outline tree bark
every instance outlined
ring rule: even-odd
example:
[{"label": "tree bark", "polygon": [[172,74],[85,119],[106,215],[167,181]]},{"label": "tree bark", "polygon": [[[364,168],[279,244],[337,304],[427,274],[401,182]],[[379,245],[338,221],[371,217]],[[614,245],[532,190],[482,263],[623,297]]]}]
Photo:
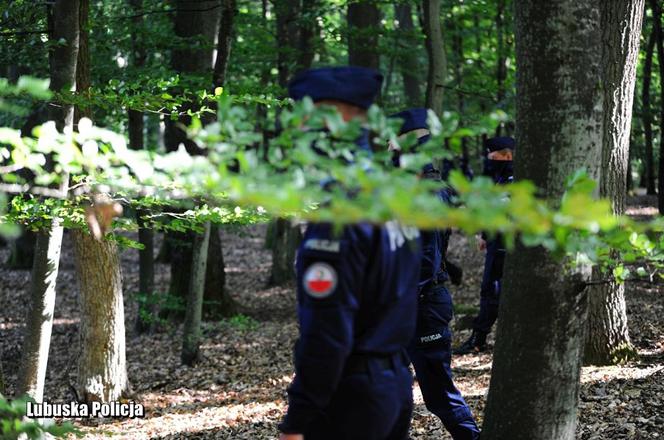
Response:
[{"label": "tree bark", "polygon": [[52,224],[50,228],[37,232],[37,236],[34,263],[31,280],[29,309],[27,315],[23,348],[23,356],[21,372],[18,389],[18,395],[27,394],[38,402],[42,402],[52,327],[56,292],[56,281],[58,270],[63,232],[60,222],[56,220]]},{"label": "tree bark", "polygon": [[201,323],[204,291],[209,241],[210,237],[210,224],[208,221],[205,225],[203,234],[197,234],[193,246],[192,275],[190,279],[189,295],[187,299],[187,303],[185,320],[183,332],[183,343],[181,357],[182,364],[191,365],[199,359],[199,350],[201,335]]},{"label": "tree bark", "polygon": [[228,293],[225,287],[226,281],[222,242],[220,235],[220,227],[212,224],[210,232],[207,269],[205,279],[204,297],[206,314],[215,318],[232,316],[236,314],[238,309],[237,303],[233,299]]},{"label": "tree bark", "polygon": [[222,0],[222,6],[219,29],[217,39],[217,53],[213,73],[213,83],[215,87],[222,87],[226,81],[226,73],[231,51],[234,32],[234,23],[237,12],[236,0]]},{"label": "tree bark", "polygon": [[[190,39],[192,43],[183,48],[173,49],[171,63],[174,70],[181,74],[212,75],[216,75],[216,80],[222,80],[227,60],[217,59],[215,63],[217,69],[216,73],[212,70],[214,37],[226,31],[218,28],[222,8],[226,12],[231,4],[224,0],[223,5],[217,0],[205,0],[193,3],[187,0],[176,0],[177,11],[174,20],[175,35],[181,39]],[[186,300],[190,283],[192,254],[193,233],[167,233],[167,239],[170,247],[171,277],[169,293]],[[165,144],[167,151],[175,151],[181,143],[190,154],[198,155],[204,153],[192,140],[187,138],[186,133],[178,125],[190,125],[191,117],[183,116],[177,121],[166,120]],[[181,311],[173,310],[168,313],[171,317],[182,317]],[[192,105],[184,105],[183,110],[191,109]],[[224,56],[223,50],[218,55]],[[231,52],[225,52],[227,57]],[[220,43],[225,44],[227,40]],[[231,38],[230,34],[226,38]]]},{"label": "tree bark", "polygon": [[79,398],[86,402],[99,401],[106,402],[119,400],[121,396],[126,395],[129,387],[126,368],[125,347],[125,333],[121,267],[115,242],[106,240],[96,241],[90,234],[83,230],[72,230],[76,268],[79,276],[81,317],[80,330],[82,351],[79,358],[77,390]]},{"label": "tree bark", "polygon": [[299,226],[292,226],[289,219],[278,219],[274,221],[273,233],[274,233],[272,245],[272,268],[270,278],[270,285],[282,285],[294,279],[294,263],[296,251],[302,239]]},{"label": "tree bark", "polygon": [[[497,332],[491,381],[482,436],[491,439],[571,440],[575,438],[582,348],[585,334],[587,298],[586,287],[591,271],[583,265],[572,272],[542,247],[527,248],[517,244],[515,251],[508,256]],[[516,178],[532,180],[542,196],[552,200],[559,198],[564,190],[566,177],[584,165],[593,179],[598,177],[602,141],[602,95],[599,87],[601,48],[599,3],[558,0],[543,2],[532,0],[516,0],[515,7],[517,78],[517,141],[519,146],[515,174]]]},{"label": "tree bark", "polygon": [[10,243],[10,255],[7,260],[7,264],[9,268],[17,270],[23,270],[32,268],[35,249],[36,237],[35,233],[27,229],[23,228],[20,236],[15,240]]},{"label": "tree bark", "polygon": [[[415,52],[406,47],[402,47],[403,55],[399,57],[399,67],[402,76],[407,107],[416,107],[422,105],[422,99],[420,85],[420,80],[417,74],[418,70],[418,64]],[[395,11],[395,16],[399,23],[399,29],[408,34],[414,33],[414,24],[412,16],[412,9],[411,4],[405,3],[400,3],[394,5]]]},{"label": "tree bark", "polygon": [[[50,40],[56,42],[64,40],[66,44],[54,44],[49,51],[50,79],[50,90],[57,92],[66,89],[73,92],[76,87],[76,79],[77,61],[79,46],[79,14],[80,2],[76,0],[56,0],[51,7],[49,17],[49,28],[52,30]],[[49,119],[55,121],[58,129],[62,130],[65,126],[71,126],[73,121],[73,106],[54,103],[49,106]]]},{"label": "tree bark", "polygon": [[[660,87],[660,141],[659,150],[658,183],[658,206],[660,215],[664,215],[664,87]],[[664,84],[664,33],[662,29],[662,11],[661,6],[657,0],[650,0],[651,6],[653,11],[654,27],[654,31],[656,35],[656,43],[660,76],[660,84]]]},{"label": "tree bark", "polygon": [[440,20],[440,0],[424,0],[423,7],[423,17],[424,31],[426,38],[426,47],[429,60],[425,103],[426,107],[431,109],[440,117],[442,116],[444,87],[446,77],[447,63],[444,46]]},{"label": "tree bark", "polygon": [[642,121],[644,130],[645,142],[645,182],[647,194],[652,195],[656,194],[655,185],[654,158],[653,149],[652,118],[652,112],[650,100],[650,90],[652,75],[652,64],[656,39],[657,36],[653,25],[648,41],[643,70],[642,101]]},{"label": "tree bark", "polygon": [[[35,248],[35,253],[31,275],[30,303],[24,339],[22,376],[19,387],[19,394],[28,394],[37,401],[41,401],[43,397],[43,389],[49,350],[56,291],[56,281],[58,272],[63,231],[61,219],[55,218],[47,229],[38,232]],[[64,41],[64,44],[54,45],[49,52],[50,89],[57,92],[66,89],[74,90],[76,85],[76,70],[79,41],[79,2],[75,0],[57,0],[49,9],[48,21],[52,31],[50,37],[52,41]],[[73,119],[73,106],[53,103],[49,107],[49,117],[54,120],[59,130],[72,127]],[[64,176],[59,190],[67,190],[68,177]]]},{"label": "tree bark", "polygon": [[378,70],[380,67],[380,59],[378,49],[378,38],[380,27],[380,14],[377,5],[373,2],[360,0],[348,4],[347,16],[348,28],[348,61],[349,65],[359,66],[371,68]]},{"label": "tree bark", "polygon": [[[635,88],[640,38],[645,0],[628,0],[621,2],[601,2],[603,98],[604,113],[603,122],[602,166],[600,181],[600,196],[611,200],[614,213],[620,215],[624,213],[626,201],[626,189],[633,97]],[[594,284],[589,289],[588,333],[584,353],[584,363],[604,365],[625,361],[634,356],[635,352],[630,341],[623,284],[613,282],[606,284]],[[594,274],[596,281],[603,276],[595,269]]]}]

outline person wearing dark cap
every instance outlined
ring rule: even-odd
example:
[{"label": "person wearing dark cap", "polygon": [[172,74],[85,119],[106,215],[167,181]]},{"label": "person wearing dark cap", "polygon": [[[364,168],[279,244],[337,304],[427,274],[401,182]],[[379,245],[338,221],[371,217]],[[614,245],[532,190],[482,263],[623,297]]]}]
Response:
[{"label": "person wearing dark cap", "polygon": [[[480,291],[480,310],[473,322],[473,331],[469,338],[453,352],[459,355],[482,352],[486,350],[486,338],[497,318],[500,299],[502,275],[506,252],[502,238],[499,234],[492,238],[488,238],[484,233],[479,239],[479,248],[486,251],[483,276]],[[485,145],[487,155],[484,162],[484,175],[492,178],[496,184],[507,184],[513,182],[513,158],[515,147],[515,140],[510,137],[495,137],[486,140]]]},{"label": "person wearing dark cap", "polygon": [[[312,223],[308,225],[296,259],[299,337],[294,350],[295,377],[288,389],[288,410],[279,426],[281,440],[350,439],[383,440],[407,440],[412,412],[412,381],[405,349],[414,332],[417,303],[417,288],[421,254],[419,231],[390,222],[383,226],[363,223],[347,225],[337,232],[332,224]],[[356,67],[337,67],[308,70],[292,80],[289,86],[289,95],[296,100],[309,96],[317,105],[324,104],[334,106],[346,120],[364,118],[380,88],[382,76],[374,70]],[[368,133],[357,140],[358,149],[368,146]]]},{"label": "person wearing dark cap", "polygon": [[[473,440],[479,438],[479,430],[468,406],[453,381],[451,366],[451,342],[452,336],[449,324],[453,316],[453,304],[451,295],[446,285],[449,280],[445,260],[451,229],[422,231],[422,257],[418,289],[418,307],[416,332],[408,347],[407,351],[414,368],[426,407],[439,418],[454,440]],[[402,119],[403,123],[399,132],[402,137],[414,132],[419,146],[430,139],[427,122],[427,110],[423,108],[414,108],[393,115],[390,117]],[[426,178],[440,181],[440,172],[431,164],[426,164],[421,175]],[[450,192],[443,188],[438,193],[442,203],[450,203]]]}]

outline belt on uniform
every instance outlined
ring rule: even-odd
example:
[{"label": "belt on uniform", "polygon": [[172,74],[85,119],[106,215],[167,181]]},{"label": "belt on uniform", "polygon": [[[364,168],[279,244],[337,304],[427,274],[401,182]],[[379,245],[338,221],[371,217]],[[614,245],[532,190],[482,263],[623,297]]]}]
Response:
[{"label": "belt on uniform", "polygon": [[396,369],[397,367],[409,364],[404,355],[401,351],[393,354],[371,355],[373,354],[351,354],[347,360],[343,371],[347,374],[366,373],[370,371],[370,364],[372,363],[377,366],[378,370]]}]

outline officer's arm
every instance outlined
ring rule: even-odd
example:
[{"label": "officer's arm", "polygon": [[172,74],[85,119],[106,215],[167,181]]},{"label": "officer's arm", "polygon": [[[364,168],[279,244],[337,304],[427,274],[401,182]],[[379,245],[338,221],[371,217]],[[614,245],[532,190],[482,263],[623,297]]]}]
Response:
[{"label": "officer's arm", "polygon": [[345,228],[341,237],[333,235],[331,228],[324,225],[312,225],[298,253],[297,269],[298,275],[298,293],[300,328],[300,337],[295,349],[295,378],[289,389],[289,406],[287,415],[278,428],[284,433],[304,433],[311,422],[329,403],[339,383],[346,360],[352,351],[355,315],[359,307],[359,298],[366,261],[364,240],[354,227]]}]

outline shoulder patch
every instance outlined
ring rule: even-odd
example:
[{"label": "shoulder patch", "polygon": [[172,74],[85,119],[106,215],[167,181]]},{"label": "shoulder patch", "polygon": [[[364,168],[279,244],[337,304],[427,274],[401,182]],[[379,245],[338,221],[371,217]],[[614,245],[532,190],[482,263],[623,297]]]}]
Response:
[{"label": "shoulder patch", "polygon": [[317,262],[310,265],[306,270],[303,277],[303,287],[308,295],[315,298],[320,299],[330,296],[333,292],[337,285],[338,277],[336,270],[329,264],[321,262]]},{"label": "shoulder patch", "polygon": [[340,242],[335,240],[319,239],[309,239],[305,241],[304,246],[305,249],[337,253],[340,251]]}]

